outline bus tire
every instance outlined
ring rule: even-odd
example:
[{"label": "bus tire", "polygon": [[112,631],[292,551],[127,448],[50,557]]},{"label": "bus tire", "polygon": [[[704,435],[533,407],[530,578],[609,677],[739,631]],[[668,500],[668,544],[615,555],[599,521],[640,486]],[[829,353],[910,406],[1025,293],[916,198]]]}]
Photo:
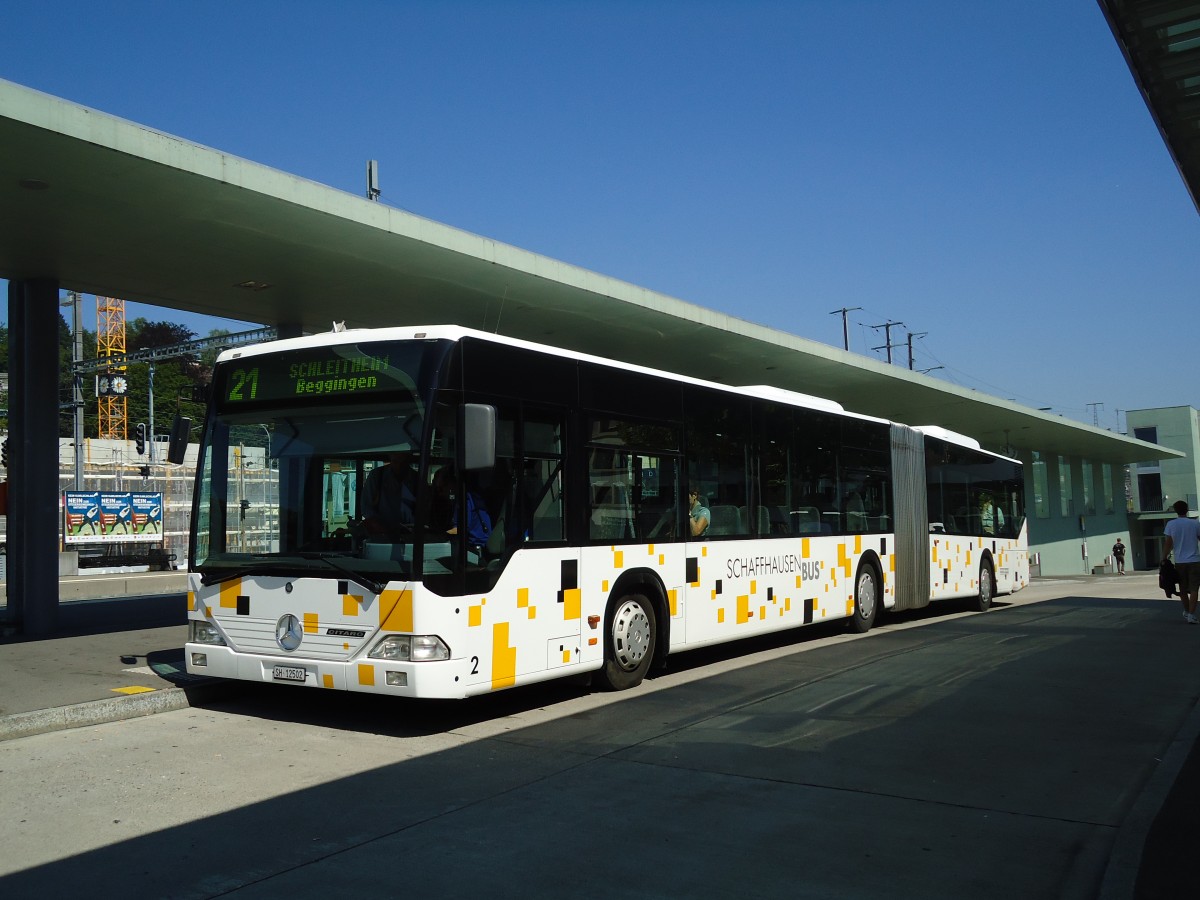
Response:
[{"label": "bus tire", "polygon": [[854,606],[849,625],[851,630],[856,633],[864,633],[870,630],[878,616],[881,599],[880,580],[877,570],[870,562],[863,562],[859,566],[854,585]]},{"label": "bus tire", "polygon": [[611,603],[606,620],[606,639],[604,665],[600,673],[601,686],[607,690],[617,691],[629,689],[641,683],[653,660],[657,641],[657,626],[654,606],[644,594],[625,594]]},{"label": "bus tire", "polygon": [[981,561],[978,584],[979,592],[972,600],[971,607],[974,611],[984,612],[990,609],[995,593],[995,580],[990,560],[986,558]]}]

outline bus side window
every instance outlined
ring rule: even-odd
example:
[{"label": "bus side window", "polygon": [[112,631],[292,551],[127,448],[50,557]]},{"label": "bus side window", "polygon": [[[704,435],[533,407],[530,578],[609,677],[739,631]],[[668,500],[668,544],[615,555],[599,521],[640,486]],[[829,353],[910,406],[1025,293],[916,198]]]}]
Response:
[{"label": "bus side window", "polygon": [[707,536],[748,536],[756,519],[749,521],[752,454],[751,437],[751,404],[742,398],[698,388],[686,394],[687,424],[688,489],[697,491],[706,498],[712,518]]},{"label": "bus side window", "polygon": [[565,540],[565,514],[563,490],[563,444],[564,420],[562,412],[527,408],[524,414],[520,492],[525,539],[531,542],[559,542]]},{"label": "bus side window", "polygon": [[527,492],[531,502],[532,518],[529,539],[535,542],[557,542],[565,539],[561,462],[547,460],[526,461]]},{"label": "bus side window", "polygon": [[635,502],[637,513],[636,523],[637,539],[644,541],[660,541],[678,538],[678,520],[680,505],[678,497],[678,466],[676,457],[647,455],[638,457],[639,464],[636,471]]},{"label": "bus side window", "polygon": [[674,457],[679,441],[678,428],[671,425],[632,420],[595,413],[589,419],[590,440],[587,445],[589,490],[588,535],[591,539],[616,542],[665,538],[676,533],[679,509],[676,461]]}]

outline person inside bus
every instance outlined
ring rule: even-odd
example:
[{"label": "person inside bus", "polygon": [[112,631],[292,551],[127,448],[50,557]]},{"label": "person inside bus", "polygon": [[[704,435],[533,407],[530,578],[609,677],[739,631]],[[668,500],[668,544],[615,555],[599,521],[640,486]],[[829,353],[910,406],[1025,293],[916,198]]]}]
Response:
[{"label": "person inside bus", "polygon": [[707,532],[711,519],[711,513],[704,500],[694,488],[689,493],[689,512],[691,536],[696,537],[702,536]]},{"label": "person inside bus", "polygon": [[364,521],[368,534],[375,537],[390,537],[402,532],[411,531],[415,519],[414,515],[417,483],[416,473],[412,466],[413,455],[410,449],[391,453],[386,464],[376,466],[367,476],[362,497],[362,509]]},{"label": "person inside bus", "polygon": [[1004,531],[1004,516],[999,507],[994,504],[992,494],[984,492],[980,497],[979,508],[981,528],[983,534],[995,535]]},{"label": "person inside bus", "polygon": [[[482,555],[492,533],[492,522],[482,496],[465,484],[462,489],[466,499],[466,542],[469,562],[477,562]],[[459,534],[458,523],[459,505],[455,492],[456,479],[454,469],[448,465],[439,469],[433,480],[434,509],[442,511],[433,513],[437,518],[431,519],[437,527],[444,528],[447,534],[453,537]]]}]

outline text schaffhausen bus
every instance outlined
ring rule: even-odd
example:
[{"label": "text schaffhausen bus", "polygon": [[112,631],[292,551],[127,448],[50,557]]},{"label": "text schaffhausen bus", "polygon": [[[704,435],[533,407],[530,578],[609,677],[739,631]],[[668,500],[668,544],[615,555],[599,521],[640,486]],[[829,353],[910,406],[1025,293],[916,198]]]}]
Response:
[{"label": "text schaffhausen bus", "polygon": [[805,560],[795,554],[746,557],[727,559],[727,578],[758,577],[782,574],[797,574],[805,580],[820,578],[822,568],[821,562]]}]

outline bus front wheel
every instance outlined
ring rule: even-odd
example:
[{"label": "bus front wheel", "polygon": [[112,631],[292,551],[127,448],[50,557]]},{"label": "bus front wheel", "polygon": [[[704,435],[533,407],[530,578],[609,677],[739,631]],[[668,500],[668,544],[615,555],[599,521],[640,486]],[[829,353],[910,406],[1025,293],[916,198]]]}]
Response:
[{"label": "bus front wheel", "polygon": [[871,628],[877,618],[881,594],[879,577],[874,566],[867,562],[860,566],[855,582],[853,613],[850,620],[850,629],[856,633],[865,633]]},{"label": "bus front wheel", "polygon": [[641,683],[651,664],[656,646],[656,617],[654,607],[646,596],[639,594],[631,594],[620,598],[611,604],[607,620],[607,636],[604,665],[600,674],[603,688],[614,691],[629,689]]},{"label": "bus front wheel", "polygon": [[975,611],[982,612],[986,611],[991,607],[995,592],[995,582],[990,562],[986,559],[980,564],[979,582],[979,592],[973,601],[972,607]]}]

